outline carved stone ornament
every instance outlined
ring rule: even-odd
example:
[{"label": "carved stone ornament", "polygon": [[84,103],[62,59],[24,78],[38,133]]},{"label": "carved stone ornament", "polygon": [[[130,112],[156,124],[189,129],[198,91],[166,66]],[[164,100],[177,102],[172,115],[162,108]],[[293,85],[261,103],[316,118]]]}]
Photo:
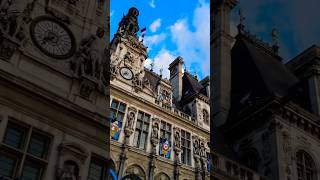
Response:
[{"label": "carved stone ornament", "polygon": [[80,46],[76,55],[74,59],[72,60],[70,65],[75,77],[82,79],[86,79],[90,80],[95,83],[98,91],[104,92],[106,81],[108,81],[108,73],[106,69],[107,68],[106,57],[106,50],[104,45],[105,43],[103,39],[104,33],[104,28],[98,27],[95,35],[90,35],[81,41]]},{"label": "carved stone ornament", "polygon": [[15,39],[22,43],[22,45],[25,45],[27,41],[27,26],[31,21],[32,20],[30,15],[34,9],[35,4],[37,0],[33,0],[32,2],[26,4],[25,9],[21,9],[20,4],[22,2],[10,0],[4,0],[0,2],[0,29],[2,29],[4,33]]},{"label": "carved stone ornament", "polygon": [[82,169],[82,164],[84,164],[89,154],[85,148],[78,144],[70,142],[66,143],[63,143],[58,146],[59,157],[58,160],[56,172],[56,176],[58,180],[77,180],[82,178],[77,174],[76,173],[76,168],[78,172],[80,172],[85,169]]},{"label": "carved stone ornament", "polygon": [[90,80],[86,79],[83,79],[80,85],[80,89],[79,92],[80,96],[82,96],[84,98],[89,99],[91,94],[95,88],[96,84],[95,86],[95,83]]},{"label": "carved stone ornament", "polygon": [[135,74],[133,80],[132,79],[133,83],[133,87],[136,92],[138,92],[142,90],[143,86],[143,82],[144,72],[142,71],[138,72],[140,73]]},{"label": "carved stone ornament", "polygon": [[7,38],[3,36],[2,32],[0,30],[0,59],[8,61],[8,59],[9,61],[18,47],[18,45],[12,41]]}]

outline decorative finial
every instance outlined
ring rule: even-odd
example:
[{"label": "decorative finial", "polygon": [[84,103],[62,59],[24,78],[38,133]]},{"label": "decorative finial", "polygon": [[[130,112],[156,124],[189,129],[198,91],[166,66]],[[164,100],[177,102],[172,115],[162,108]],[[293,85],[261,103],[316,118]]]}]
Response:
[{"label": "decorative finial", "polygon": [[195,69],[194,72],[195,75],[193,76],[197,79],[198,78],[197,73],[197,69]]},{"label": "decorative finial", "polygon": [[278,54],[279,47],[278,42],[279,41],[278,34],[278,30],[275,28],[273,28],[271,33],[272,39],[272,46],[275,54]]},{"label": "decorative finial", "polygon": [[163,68],[160,68],[160,77],[162,77]]},{"label": "decorative finial", "polygon": [[239,13],[238,11],[239,17],[239,25],[237,26],[238,28],[238,33],[242,33],[244,30],[244,26],[245,28],[244,24],[245,20],[245,16],[243,14],[242,9],[239,9]]},{"label": "decorative finial", "polygon": [[150,71],[153,72],[154,65],[155,65],[153,60],[150,65]]}]

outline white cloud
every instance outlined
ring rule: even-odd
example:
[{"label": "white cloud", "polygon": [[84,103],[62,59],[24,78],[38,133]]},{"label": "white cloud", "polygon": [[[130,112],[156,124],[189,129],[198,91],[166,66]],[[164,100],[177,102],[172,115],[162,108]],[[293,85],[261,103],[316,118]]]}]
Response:
[{"label": "white cloud", "polygon": [[149,52],[152,48],[152,46],[156,45],[165,40],[166,36],[166,34],[164,33],[159,33],[161,34],[157,34],[149,36],[145,36],[144,39],[144,43],[148,48]]},{"label": "white cloud", "polygon": [[160,28],[161,24],[161,19],[159,18],[155,20],[149,27],[152,33],[153,32],[154,33],[155,32],[159,29],[157,28]]},{"label": "white cloud", "polygon": [[114,14],[115,10],[111,10],[110,12],[110,16],[111,18]]},{"label": "white cloud", "polygon": [[150,7],[155,8],[155,0],[150,0],[149,3]]},{"label": "white cloud", "polygon": [[160,69],[163,69],[162,76],[163,74],[163,78],[165,78],[169,79],[170,75],[170,73],[168,69],[169,65],[176,57],[173,53],[168,50],[164,48],[163,47],[153,59],[147,59],[145,63],[145,67],[150,68],[150,65],[152,61],[154,62],[154,66],[153,71],[157,73],[158,74],[160,74]]},{"label": "white cloud", "polygon": [[[202,68],[197,71],[203,75],[208,75],[210,72],[210,24],[207,22],[210,22],[210,8],[209,3],[205,3],[205,0],[200,0],[198,5],[194,11],[192,24],[195,30],[192,30],[188,23],[188,19],[185,18],[177,20],[173,25],[169,27],[171,33],[171,37],[172,41],[176,44],[177,48],[176,53],[183,57],[187,67]],[[197,67],[193,66],[197,65]]]}]

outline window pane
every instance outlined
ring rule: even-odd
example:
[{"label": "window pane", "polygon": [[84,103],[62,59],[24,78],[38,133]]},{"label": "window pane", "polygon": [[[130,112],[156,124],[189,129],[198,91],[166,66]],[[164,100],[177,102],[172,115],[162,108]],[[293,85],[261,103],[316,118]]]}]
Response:
[{"label": "window pane", "polygon": [[140,148],[144,149],[145,147],[145,143],[147,135],[144,133],[141,134],[140,144],[139,148]]},{"label": "window pane", "polygon": [[167,124],[167,131],[171,132],[171,125],[169,124]]},{"label": "window pane", "polygon": [[111,120],[111,122],[113,122],[115,117],[116,117],[116,113],[112,110],[110,110],[109,117]]},{"label": "window pane", "polygon": [[24,180],[39,180],[41,178],[41,174],[43,169],[42,167],[33,163],[27,162],[26,163],[24,166],[21,179]]},{"label": "window pane", "polygon": [[121,103],[120,104],[119,111],[124,112],[125,112],[126,106],[125,104]]},{"label": "window pane", "polygon": [[161,129],[165,129],[165,123],[163,122],[161,122]]},{"label": "window pane", "polygon": [[8,177],[12,177],[14,172],[15,167],[17,162],[17,159],[15,158],[8,157],[8,155],[6,155],[0,154],[0,175]]},{"label": "window pane", "polygon": [[15,148],[22,149],[24,145],[25,138],[27,134],[27,132],[26,128],[25,128],[10,124],[8,124],[8,127],[5,135],[4,142],[4,143],[9,145]]},{"label": "window pane", "polygon": [[111,108],[117,109],[118,103],[116,100],[113,100],[111,106]]},{"label": "window pane", "polygon": [[139,112],[138,115],[138,119],[142,120],[142,116],[143,116],[141,112]]},{"label": "window pane", "polygon": [[145,122],[149,122],[149,120],[150,116],[145,114],[144,119]]},{"label": "window pane", "polygon": [[134,138],[134,146],[138,147],[139,135],[139,131],[135,131]]},{"label": "window pane", "polygon": [[142,129],[142,125],[141,121],[137,121],[136,128],[138,129]]},{"label": "window pane", "polygon": [[48,137],[42,135],[37,133],[33,133],[31,137],[30,144],[29,143],[28,153],[32,154],[33,155],[38,157],[43,158],[46,156],[48,147],[49,145],[49,141],[50,141]]},{"label": "window pane", "polygon": [[143,131],[148,131],[148,124],[143,124]]},{"label": "window pane", "polygon": [[117,118],[117,120],[122,122],[123,120],[124,115],[122,113],[118,113]]},{"label": "window pane", "polygon": [[102,180],[103,178],[103,174],[104,170],[103,163],[95,162],[97,160],[93,160],[90,165],[89,173],[88,177],[90,177],[87,179],[92,180]]}]

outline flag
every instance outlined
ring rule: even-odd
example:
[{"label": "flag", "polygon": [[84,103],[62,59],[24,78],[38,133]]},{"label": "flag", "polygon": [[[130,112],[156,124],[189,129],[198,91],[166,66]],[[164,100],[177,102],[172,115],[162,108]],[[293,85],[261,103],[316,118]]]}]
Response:
[{"label": "flag", "polygon": [[140,30],[142,39],[141,41],[143,42],[144,36],[146,31],[146,27],[145,26],[142,30],[141,28],[141,32]]}]

